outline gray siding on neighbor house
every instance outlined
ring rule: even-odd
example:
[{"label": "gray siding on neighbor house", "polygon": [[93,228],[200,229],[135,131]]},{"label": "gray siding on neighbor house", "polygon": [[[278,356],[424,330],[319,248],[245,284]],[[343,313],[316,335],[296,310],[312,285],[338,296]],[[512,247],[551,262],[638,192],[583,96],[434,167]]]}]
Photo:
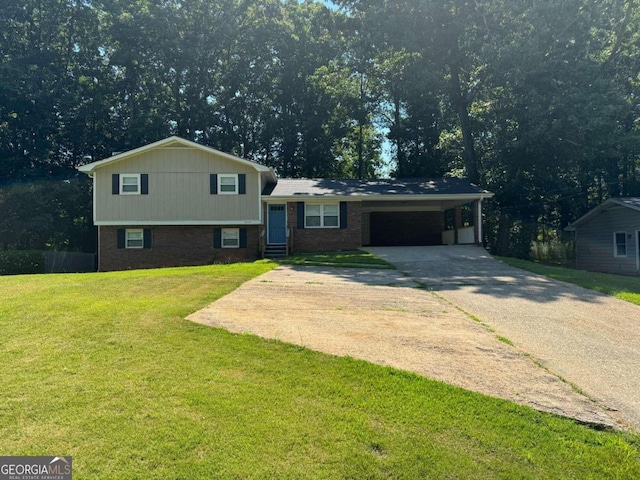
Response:
[{"label": "gray siding on neighbor house", "polygon": [[[580,269],[620,274],[639,274],[638,265],[638,231],[640,231],[640,212],[620,206],[603,211],[576,228],[576,267]],[[626,232],[627,238],[627,255],[618,257],[614,256],[614,232]]]},{"label": "gray siding on neighbor house", "polygon": [[[145,224],[213,222],[228,223],[234,222],[259,223],[261,211],[259,193],[261,185],[260,174],[252,167],[195,148],[170,146],[158,148],[105,166],[95,171],[95,224],[100,225],[124,222]],[[112,174],[148,174],[149,191],[147,195],[113,195],[112,190]],[[246,174],[246,194],[240,195],[210,194],[210,176],[214,174]]]}]

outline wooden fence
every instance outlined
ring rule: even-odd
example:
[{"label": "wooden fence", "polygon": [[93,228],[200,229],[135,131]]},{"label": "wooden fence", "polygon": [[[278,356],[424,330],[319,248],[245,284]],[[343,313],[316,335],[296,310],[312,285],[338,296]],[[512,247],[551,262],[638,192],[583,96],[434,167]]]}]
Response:
[{"label": "wooden fence", "polygon": [[89,272],[95,272],[97,269],[96,258],[96,254],[86,253],[55,251],[44,251],[43,253],[45,264],[45,273],[66,273]]}]

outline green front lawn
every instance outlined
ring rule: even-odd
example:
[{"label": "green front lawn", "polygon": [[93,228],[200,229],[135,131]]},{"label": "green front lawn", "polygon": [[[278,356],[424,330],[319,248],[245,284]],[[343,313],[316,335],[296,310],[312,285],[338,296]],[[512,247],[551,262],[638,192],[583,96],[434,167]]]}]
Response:
[{"label": "green front lawn", "polygon": [[640,277],[633,277],[629,276],[608,274],[547,265],[523,260],[509,257],[497,257],[502,261],[512,266],[526,270],[558,280],[571,283],[615,297],[635,304],[640,305]]},{"label": "green front lawn", "polygon": [[237,335],[185,321],[183,317],[274,266],[262,263],[108,273],[0,277],[0,455],[74,455],[74,478],[180,479],[241,478],[640,478],[640,438],[628,433],[598,431],[567,420],[399,371],[347,358],[340,358],[249,335]]},{"label": "green front lawn", "polygon": [[363,267],[381,269],[393,269],[394,267],[387,262],[370,253],[360,250],[352,251],[341,251],[318,253],[305,253],[293,255],[281,261],[282,264],[296,265],[319,266],[350,267]]}]

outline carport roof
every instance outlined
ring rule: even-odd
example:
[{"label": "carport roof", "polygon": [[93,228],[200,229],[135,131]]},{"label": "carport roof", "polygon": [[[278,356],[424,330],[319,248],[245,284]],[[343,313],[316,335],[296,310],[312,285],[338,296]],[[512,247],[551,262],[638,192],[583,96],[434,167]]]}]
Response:
[{"label": "carport roof", "polygon": [[397,196],[416,197],[431,196],[440,198],[445,197],[469,196],[475,198],[491,198],[493,194],[472,183],[465,179],[459,178],[417,179],[389,179],[369,180],[347,179],[293,179],[285,178],[278,180],[277,184],[271,184],[266,187],[263,195],[280,198],[333,197],[393,197]]}]

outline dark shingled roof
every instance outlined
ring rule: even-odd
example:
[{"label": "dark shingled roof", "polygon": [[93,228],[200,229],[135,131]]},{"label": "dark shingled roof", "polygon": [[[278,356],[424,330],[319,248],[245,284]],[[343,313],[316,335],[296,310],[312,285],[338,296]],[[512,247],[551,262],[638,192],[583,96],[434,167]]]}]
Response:
[{"label": "dark shingled roof", "polygon": [[262,194],[277,197],[341,196],[374,196],[397,195],[438,195],[491,194],[487,191],[471,183],[467,179],[455,178],[421,179],[391,179],[369,180],[347,179],[296,179],[284,178],[279,180],[276,185],[268,185]]}]

